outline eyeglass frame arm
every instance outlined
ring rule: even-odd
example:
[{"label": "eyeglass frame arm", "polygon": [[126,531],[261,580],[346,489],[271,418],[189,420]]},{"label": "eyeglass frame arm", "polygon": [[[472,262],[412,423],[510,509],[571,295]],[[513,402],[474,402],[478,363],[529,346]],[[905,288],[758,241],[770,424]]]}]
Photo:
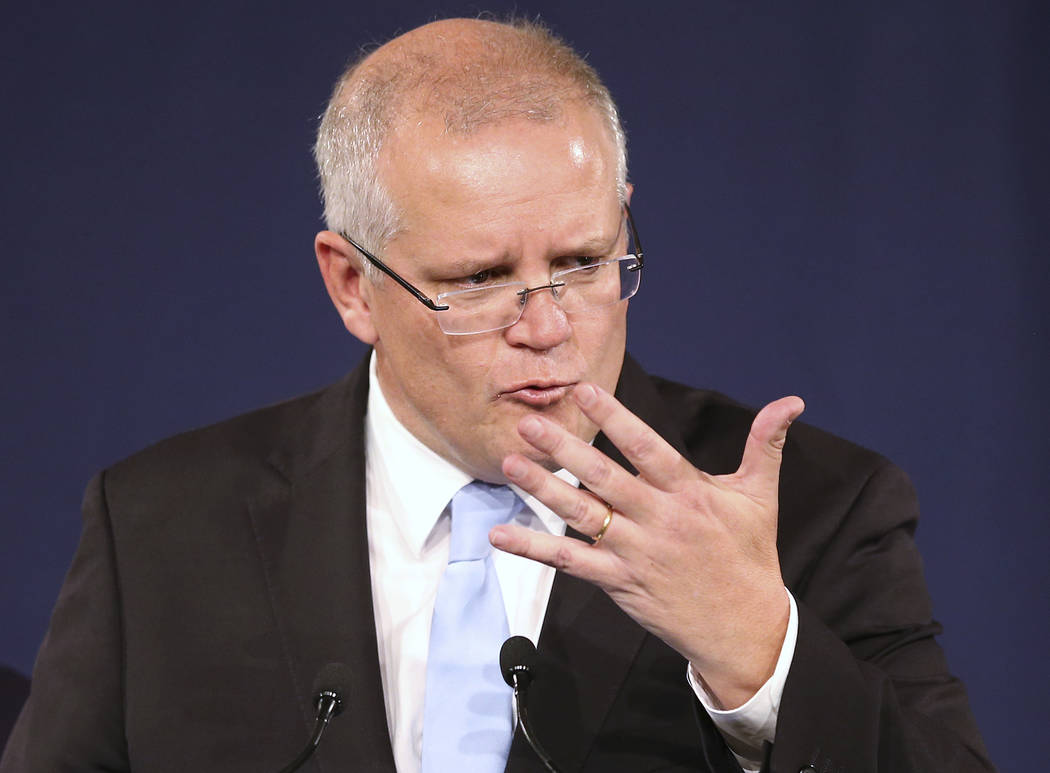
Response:
[{"label": "eyeglass frame arm", "polygon": [[624,201],[623,206],[628,219],[634,243],[636,248],[635,255],[637,262],[635,266],[629,266],[627,270],[633,272],[640,270],[644,267],[644,251],[637,228],[634,222],[632,213],[628,204]]},{"label": "eyeglass frame arm", "polygon": [[414,296],[418,300],[431,310],[436,311],[444,311],[449,309],[449,305],[438,305],[421,291],[388,266],[380,259],[374,255],[345,233],[340,233],[341,236],[377,268],[395,281]]},{"label": "eyeglass frame arm", "polygon": [[[352,238],[344,232],[340,232],[340,236],[350,244],[378,269],[395,281],[429,309],[435,311],[444,311],[449,309],[449,305],[438,305],[426,295]],[[636,248],[635,256],[638,262],[633,266],[629,266],[628,270],[634,272],[640,270],[644,267],[644,254],[642,244],[629,207],[625,201],[623,206],[627,216]],[[542,287],[532,289],[546,289]]]}]

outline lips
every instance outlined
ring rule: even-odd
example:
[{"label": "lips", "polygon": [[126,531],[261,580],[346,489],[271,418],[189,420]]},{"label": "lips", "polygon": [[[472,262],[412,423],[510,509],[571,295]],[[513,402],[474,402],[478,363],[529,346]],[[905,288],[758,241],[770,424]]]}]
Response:
[{"label": "lips", "polygon": [[567,383],[545,383],[541,382],[516,385],[499,393],[498,398],[522,403],[531,407],[545,407],[553,404],[566,397],[575,385],[575,382]]}]

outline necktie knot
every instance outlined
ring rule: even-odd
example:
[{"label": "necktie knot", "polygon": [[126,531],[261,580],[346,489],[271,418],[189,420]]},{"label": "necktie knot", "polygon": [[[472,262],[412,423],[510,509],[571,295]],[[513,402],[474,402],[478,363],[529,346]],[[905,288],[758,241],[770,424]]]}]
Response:
[{"label": "necktie knot", "polygon": [[451,500],[451,521],[450,562],[485,559],[491,549],[488,539],[488,533],[496,525],[509,522],[522,508],[524,503],[508,486],[491,484],[480,481],[474,481],[458,491]]}]

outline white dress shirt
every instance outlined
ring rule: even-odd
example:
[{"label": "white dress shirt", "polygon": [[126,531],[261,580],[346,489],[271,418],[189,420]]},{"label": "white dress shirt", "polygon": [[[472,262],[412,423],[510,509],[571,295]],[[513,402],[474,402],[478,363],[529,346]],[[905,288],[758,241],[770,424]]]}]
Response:
[{"label": "white dress shirt", "polygon": [[[367,525],[371,577],[380,666],[388,725],[398,773],[420,773],[425,675],[431,620],[439,583],[448,559],[450,535],[449,503],[453,495],[473,478],[425,446],[397,420],[383,396],[376,374],[375,355],[373,351],[365,429]],[[731,711],[718,711],[691,671],[685,676],[746,770],[757,771],[763,739],[772,741],[780,698],[794,649],[797,613],[792,599],[789,629],[773,678],[745,705]],[[555,574],[551,567],[497,550],[492,557],[503,594],[510,635],[523,635],[537,643]],[[512,485],[527,506],[515,521],[526,527],[563,536],[566,523],[533,496]],[[574,486],[579,480],[563,469],[554,474]]]}]

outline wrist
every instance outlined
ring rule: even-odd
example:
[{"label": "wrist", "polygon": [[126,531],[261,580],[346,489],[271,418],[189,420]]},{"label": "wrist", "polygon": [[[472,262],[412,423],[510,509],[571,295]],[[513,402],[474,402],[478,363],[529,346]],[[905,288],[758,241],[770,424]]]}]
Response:
[{"label": "wrist", "polygon": [[773,675],[782,652],[790,618],[790,603],[786,590],[781,585],[777,603],[752,612],[749,616],[753,618],[748,624],[732,626],[735,635],[724,637],[721,657],[689,657],[690,666],[704,690],[714,703],[713,708],[725,711],[740,707],[753,697]]}]

